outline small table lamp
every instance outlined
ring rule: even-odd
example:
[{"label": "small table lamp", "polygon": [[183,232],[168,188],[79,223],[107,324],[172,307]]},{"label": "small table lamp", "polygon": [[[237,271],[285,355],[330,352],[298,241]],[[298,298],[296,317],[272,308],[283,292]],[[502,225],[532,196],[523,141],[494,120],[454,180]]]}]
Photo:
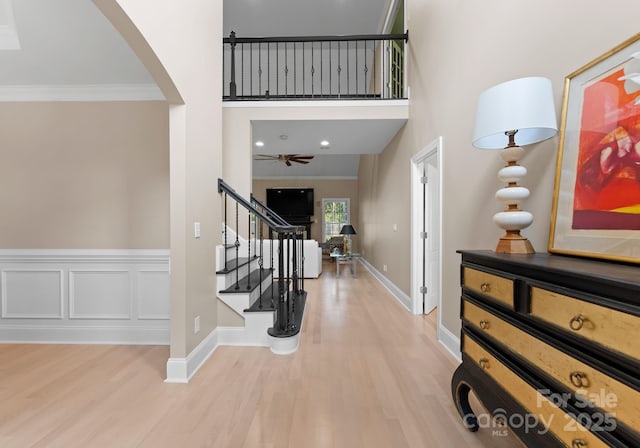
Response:
[{"label": "small table lamp", "polygon": [[494,214],[493,221],[506,232],[497,245],[496,252],[507,253],[535,253],[531,243],[520,234],[520,230],[529,226],[533,221],[533,214],[519,209],[518,204],[529,196],[529,190],[518,185],[518,180],[527,174],[526,168],[517,164],[525,151],[515,143],[526,145],[533,144],[553,137],[557,131],[557,126],[552,85],[549,79],[541,77],[527,77],[501,83],[483,92],[478,99],[476,121],[473,138],[473,146],[482,149],[493,149],[504,148],[501,155],[506,164],[499,172],[497,177],[508,185],[496,193],[497,199],[507,205],[506,211]]},{"label": "small table lamp", "polygon": [[349,224],[350,225],[344,225],[341,230],[340,234],[344,235],[343,248],[343,254],[351,254],[351,235],[355,235],[356,232],[353,226]]}]

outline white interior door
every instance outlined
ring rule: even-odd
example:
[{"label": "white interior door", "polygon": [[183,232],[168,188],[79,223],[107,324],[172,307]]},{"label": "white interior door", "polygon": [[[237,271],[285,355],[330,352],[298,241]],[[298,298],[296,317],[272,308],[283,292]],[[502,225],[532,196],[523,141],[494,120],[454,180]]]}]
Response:
[{"label": "white interior door", "polygon": [[440,230],[441,209],[440,204],[440,174],[438,158],[438,151],[440,138],[412,158],[412,288],[413,310],[414,314],[429,313],[438,306],[440,298],[441,245]]}]

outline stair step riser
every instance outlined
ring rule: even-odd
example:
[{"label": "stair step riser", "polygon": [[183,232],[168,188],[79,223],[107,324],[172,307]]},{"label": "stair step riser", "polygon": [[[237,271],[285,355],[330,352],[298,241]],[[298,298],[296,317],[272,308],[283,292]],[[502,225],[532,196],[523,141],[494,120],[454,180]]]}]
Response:
[{"label": "stair step riser", "polygon": [[[240,293],[228,293],[218,292],[218,297],[238,313],[242,315],[246,309],[250,308],[252,304],[256,302],[260,295],[260,288],[255,288],[252,292]],[[269,275],[262,281],[262,290],[264,291],[269,287],[272,282],[271,276]]]},{"label": "stair step riser", "polygon": [[[224,264],[224,257],[226,252],[227,261],[234,260],[236,257],[236,250],[234,245],[231,245],[225,249],[224,245],[219,245],[216,247],[217,263],[216,269],[220,270]],[[248,257],[248,245],[245,240],[241,240],[240,245],[238,249],[238,258]],[[259,242],[257,245],[252,239],[251,250],[251,255],[259,255],[260,247]]]},{"label": "stair step riser", "polygon": [[261,291],[264,292],[272,284],[273,280],[269,274],[266,279],[264,279],[262,283],[262,289],[261,288],[257,288],[253,291],[251,292],[250,297],[249,305],[247,308],[251,307],[259,298],[261,293]]}]

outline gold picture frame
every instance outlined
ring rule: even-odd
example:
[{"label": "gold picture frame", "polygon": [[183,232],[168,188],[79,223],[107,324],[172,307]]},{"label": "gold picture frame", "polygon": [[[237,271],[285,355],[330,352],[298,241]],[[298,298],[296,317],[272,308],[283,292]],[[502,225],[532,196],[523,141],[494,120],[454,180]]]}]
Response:
[{"label": "gold picture frame", "polygon": [[565,78],[552,213],[548,248],[549,252],[635,263],[640,263],[640,32],[608,52],[569,75]]}]

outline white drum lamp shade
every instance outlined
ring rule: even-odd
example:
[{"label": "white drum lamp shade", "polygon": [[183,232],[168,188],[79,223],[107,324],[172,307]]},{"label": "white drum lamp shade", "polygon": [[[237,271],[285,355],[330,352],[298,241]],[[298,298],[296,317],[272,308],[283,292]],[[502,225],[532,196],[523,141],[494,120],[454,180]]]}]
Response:
[{"label": "white drum lamp shade", "polygon": [[481,149],[495,149],[504,148],[501,155],[506,164],[498,174],[499,179],[507,184],[496,193],[496,198],[506,205],[506,210],[494,215],[494,222],[506,232],[498,244],[495,252],[514,253],[535,253],[530,241],[520,235],[520,230],[529,226],[534,221],[531,213],[519,209],[519,204],[529,196],[529,190],[518,185],[518,181],[526,175],[526,168],[518,164],[524,152],[519,145],[530,145],[550,138],[557,134],[557,126],[552,85],[549,79],[542,77],[527,77],[501,83],[483,92],[478,99],[476,118],[472,145]]}]

